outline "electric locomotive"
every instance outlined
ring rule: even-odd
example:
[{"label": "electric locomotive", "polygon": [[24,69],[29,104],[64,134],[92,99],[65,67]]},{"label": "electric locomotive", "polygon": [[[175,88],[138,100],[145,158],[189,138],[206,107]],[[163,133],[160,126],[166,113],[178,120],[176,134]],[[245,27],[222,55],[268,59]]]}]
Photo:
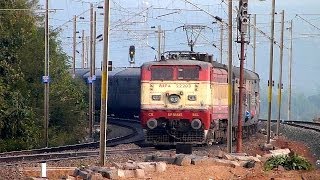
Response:
[{"label": "electric locomotive", "polygon": [[[179,143],[196,144],[209,144],[222,141],[226,138],[226,131],[228,120],[228,80],[227,69],[225,65],[212,61],[212,56],[203,53],[183,52],[169,52],[158,61],[144,63],[141,67],[141,103],[140,120],[145,133],[145,142],[157,145],[174,145]],[[257,104],[251,99],[245,99],[251,102],[243,102],[250,105],[250,109]],[[259,91],[248,86],[248,90],[245,94],[251,94],[250,90]],[[258,117],[249,116],[251,124],[255,124],[253,119]],[[235,102],[233,106],[235,110],[237,105]],[[236,82],[236,76],[231,81]],[[246,111],[251,111],[247,105]],[[247,77],[253,74],[247,73]],[[250,126],[250,123],[243,123]]]}]

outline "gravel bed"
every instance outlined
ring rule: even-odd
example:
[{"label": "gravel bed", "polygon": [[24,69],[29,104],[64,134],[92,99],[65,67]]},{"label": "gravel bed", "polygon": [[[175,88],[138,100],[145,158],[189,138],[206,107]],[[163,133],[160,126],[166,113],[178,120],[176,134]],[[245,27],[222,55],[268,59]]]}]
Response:
[{"label": "gravel bed", "polygon": [[[315,131],[291,126],[287,125],[281,125],[279,131],[280,129],[280,133],[288,139],[295,141],[303,142],[309,149],[317,159],[320,159],[320,133]],[[273,127],[275,132],[275,126],[272,126],[271,130]]]}]

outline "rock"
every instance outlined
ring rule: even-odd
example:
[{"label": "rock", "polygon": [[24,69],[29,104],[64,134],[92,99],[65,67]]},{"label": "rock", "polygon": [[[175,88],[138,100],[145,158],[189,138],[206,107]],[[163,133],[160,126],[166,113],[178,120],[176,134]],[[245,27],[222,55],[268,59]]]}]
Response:
[{"label": "rock", "polygon": [[68,175],[68,176],[62,178],[62,180],[76,180],[76,178],[72,176]]},{"label": "rock", "polygon": [[202,165],[209,164],[213,162],[212,159],[211,159],[207,157],[196,157],[191,159],[191,164],[194,165]]},{"label": "rock", "polygon": [[79,176],[83,179],[91,179],[91,173],[85,171],[81,171],[80,169],[78,176]]},{"label": "rock", "polygon": [[225,153],[224,151],[219,150],[217,157],[221,159],[224,157]]},{"label": "rock", "polygon": [[267,131],[265,129],[261,129],[258,131],[262,134],[267,135]]},{"label": "rock", "polygon": [[158,162],[162,161],[160,162],[165,162],[169,164],[174,164],[176,159],[176,157],[158,157],[158,156],[154,158],[154,161]]},{"label": "rock", "polygon": [[101,180],[106,179],[99,173],[94,173],[91,175],[91,179],[94,180]]},{"label": "rock", "polygon": [[260,145],[261,150],[266,151],[273,150],[274,148],[275,147],[271,144],[266,144],[266,143],[262,145]]},{"label": "rock", "polygon": [[117,173],[118,171],[118,176],[119,178],[123,178],[126,177],[125,174],[125,170],[119,169],[118,169]]},{"label": "rock", "polygon": [[73,173],[73,176],[76,177],[79,175],[80,169],[78,168],[76,168]]},{"label": "rock", "polygon": [[155,155],[148,155],[146,156],[144,161],[154,161],[155,157]]},{"label": "rock", "polygon": [[145,176],[145,171],[142,169],[136,169],[135,172],[135,177],[138,178],[144,178]]},{"label": "rock", "polygon": [[166,171],[166,167],[167,167],[166,163],[162,162],[158,162],[155,164],[155,168],[156,172],[162,172]]},{"label": "rock", "polygon": [[285,171],[285,168],[281,165],[280,164],[277,168],[278,171]]},{"label": "rock", "polygon": [[224,157],[224,159],[231,160],[235,160],[234,156],[233,156],[229,154],[225,154]]},{"label": "rock", "polygon": [[133,170],[138,169],[138,167],[136,163],[132,162],[128,162],[124,164],[122,169],[129,170]]},{"label": "rock", "polygon": [[119,169],[123,169],[123,165],[122,164],[113,162],[112,165],[117,168]]},{"label": "rock", "polygon": [[214,164],[218,165],[227,166],[235,168],[236,166],[240,166],[240,163],[239,163],[235,161],[227,160],[223,159],[211,158],[214,163]]},{"label": "rock", "polygon": [[124,170],[124,174],[125,178],[134,178],[135,176],[135,170]]},{"label": "rock", "polygon": [[139,162],[138,164],[137,162],[138,169],[144,169],[146,171],[152,172],[156,171],[156,162]]},{"label": "rock", "polygon": [[271,155],[273,156],[284,155],[288,155],[291,151],[287,148],[285,149],[280,149],[274,150],[270,150]]},{"label": "rock", "polygon": [[118,173],[118,169],[104,169],[99,172],[100,173],[101,173],[103,177],[111,179],[117,179],[119,178]]},{"label": "rock", "polygon": [[175,160],[174,164],[181,166],[187,166],[191,164],[191,158],[189,156],[183,155],[178,155]]},{"label": "rock", "polygon": [[252,160],[248,161],[247,163],[245,163],[243,167],[248,168],[253,168],[255,165],[256,161]]}]

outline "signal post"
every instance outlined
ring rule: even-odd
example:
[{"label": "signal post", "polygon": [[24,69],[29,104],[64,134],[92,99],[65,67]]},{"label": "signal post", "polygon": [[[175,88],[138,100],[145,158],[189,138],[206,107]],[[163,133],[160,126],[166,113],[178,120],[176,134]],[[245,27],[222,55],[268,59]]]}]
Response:
[{"label": "signal post", "polygon": [[245,36],[247,32],[249,19],[248,16],[248,0],[240,0],[239,3],[238,25],[238,29],[240,33],[240,41],[236,41],[241,44],[240,64],[240,76],[239,85],[239,98],[238,119],[237,140],[237,148],[236,150],[238,153],[242,151],[242,122],[244,114],[243,111],[243,100],[244,102],[243,96],[245,87],[243,86],[244,78],[244,70],[245,50],[245,45],[246,41],[245,40]]}]

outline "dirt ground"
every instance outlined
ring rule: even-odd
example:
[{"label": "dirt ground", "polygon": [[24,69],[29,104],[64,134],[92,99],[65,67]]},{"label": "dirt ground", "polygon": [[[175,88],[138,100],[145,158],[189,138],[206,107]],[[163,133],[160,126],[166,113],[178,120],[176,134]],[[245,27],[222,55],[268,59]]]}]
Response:
[{"label": "dirt ground", "polygon": [[[320,180],[320,170],[302,171],[280,171],[276,170],[268,171],[267,172],[263,170],[263,163],[256,163],[255,168],[248,169],[240,167],[232,168],[233,167],[219,166],[208,165],[196,166],[192,165],[183,167],[174,165],[168,165],[166,171],[162,173],[157,173],[147,174],[147,177],[154,180],[162,180],[166,179],[175,180],[193,180],[226,179],[244,179],[253,180],[276,179],[285,179],[292,180],[296,179],[311,180]],[[273,145],[280,148],[288,148],[300,155],[304,157],[314,164],[316,160],[310,152],[308,148],[303,143],[297,142],[293,142],[289,141],[282,137],[281,137],[272,142]],[[248,140],[243,143],[243,152],[245,152],[249,155],[262,155],[268,153],[260,150],[259,144],[263,144],[265,141],[261,134]]]}]

